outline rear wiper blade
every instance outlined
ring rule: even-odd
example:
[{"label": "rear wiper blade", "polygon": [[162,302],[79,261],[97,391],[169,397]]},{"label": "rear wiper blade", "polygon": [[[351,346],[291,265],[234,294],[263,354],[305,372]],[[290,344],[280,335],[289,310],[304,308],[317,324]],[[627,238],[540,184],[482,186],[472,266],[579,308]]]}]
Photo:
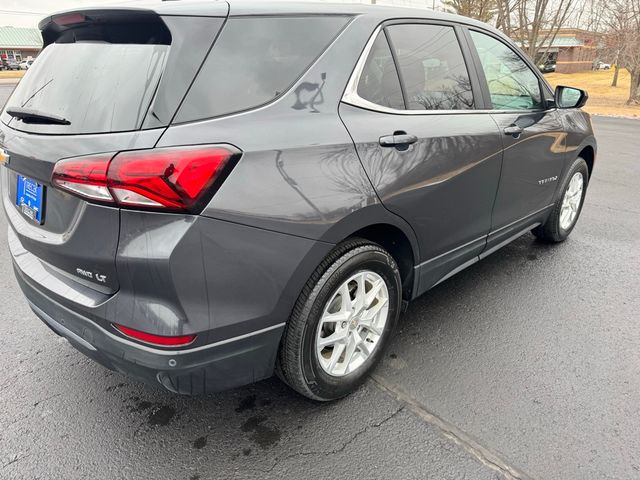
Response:
[{"label": "rear wiper blade", "polygon": [[48,124],[69,125],[72,123],[65,118],[54,114],[50,114],[43,112],[37,110],[19,107],[10,107],[5,110],[7,114],[24,122],[24,123],[39,124]]}]

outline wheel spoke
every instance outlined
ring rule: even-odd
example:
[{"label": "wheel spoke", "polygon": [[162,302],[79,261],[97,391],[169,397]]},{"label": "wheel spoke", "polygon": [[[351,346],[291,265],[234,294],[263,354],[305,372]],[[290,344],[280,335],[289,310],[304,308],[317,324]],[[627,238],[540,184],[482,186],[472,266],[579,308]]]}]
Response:
[{"label": "wheel spoke", "polygon": [[346,281],[340,288],[339,292],[341,299],[341,312],[346,313],[346,312],[350,313],[352,309],[352,302],[350,294],[349,287]]},{"label": "wheel spoke", "polygon": [[371,320],[361,320],[359,324],[369,332],[375,334],[373,335],[381,336],[382,334],[382,329],[381,329],[374,325],[374,319],[369,319]]},{"label": "wheel spoke", "polygon": [[345,371],[348,372],[349,368],[357,349],[359,342],[355,337],[358,334],[352,334],[349,339],[347,343],[344,362],[345,366]]},{"label": "wheel spoke", "polygon": [[381,279],[373,283],[371,290],[366,294],[365,308],[369,308],[380,292],[380,291],[384,285],[384,281]]},{"label": "wheel spoke", "polygon": [[355,310],[357,312],[363,308],[365,304],[366,294],[366,273],[362,272],[364,273],[359,274],[357,278],[357,288],[355,294],[355,298],[353,303],[353,307]]},{"label": "wheel spoke", "polygon": [[340,343],[335,346],[331,355],[327,369],[330,373],[334,370],[341,356],[345,349],[346,343]]},{"label": "wheel spoke", "polygon": [[367,342],[363,340],[361,340],[358,346],[358,347],[360,350],[366,357],[367,359],[371,354],[371,350],[369,350],[369,345],[367,345]]},{"label": "wheel spoke", "polygon": [[350,312],[339,311],[335,313],[328,313],[324,315],[321,319],[321,323],[340,323],[349,320]]},{"label": "wheel spoke", "polygon": [[388,303],[388,298],[378,299],[378,303],[364,312],[363,311],[361,323],[364,321],[373,321],[384,306]]},{"label": "wheel spoke", "polygon": [[347,337],[346,333],[342,331],[337,331],[326,337],[320,337],[317,342],[317,346],[319,350],[321,350],[329,346],[338,344],[339,343],[344,343]]},{"label": "wheel spoke", "polygon": [[577,184],[575,176],[571,181],[570,183],[570,187],[568,191],[568,192],[572,197],[577,191]]}]

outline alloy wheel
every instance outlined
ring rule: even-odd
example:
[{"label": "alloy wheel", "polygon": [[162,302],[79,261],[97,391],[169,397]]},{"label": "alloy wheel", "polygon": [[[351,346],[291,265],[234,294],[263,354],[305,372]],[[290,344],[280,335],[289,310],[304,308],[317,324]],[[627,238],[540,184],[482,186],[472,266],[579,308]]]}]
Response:
[{"label": "alloy wheel", "polygon": [[389,294],[387,286],[383,278],[375,272],[366,270],[356,273],[340,285],[330,298],[326,305],[318,326],[316,337],[316,352],[318,360],[323,370],[330,375],[338,377],[351,373],[363,365],[373,353],[380,341],[388,319],[389,309]]},{"label": "alloy wheel", "polygon": [[581,203],[584,183],[582,172],[576,172],[572,177],[568,185],[563,198],[559,219],[560,227],[564,230],[568,230],[574,223],[577,218]]}]

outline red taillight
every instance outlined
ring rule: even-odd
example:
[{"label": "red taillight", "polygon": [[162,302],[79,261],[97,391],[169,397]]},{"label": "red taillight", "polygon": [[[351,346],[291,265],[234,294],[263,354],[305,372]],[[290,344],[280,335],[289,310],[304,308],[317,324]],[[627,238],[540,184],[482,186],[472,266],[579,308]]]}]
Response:
[{"label": "red taillight", "polygon": [[112,324],[116,329],[123,334],[134,339],[147,343],[160,346],[185,346],[195,341],[196,335],[166,336],[161,336],[147,333],[117,324]]},{"label": "red taillight", "polygon": [[79,158],[72,158],[60,161],[55,165],[53,175],[52,182],[59,187],[81,196],[94,200],[113,202],[113,199],[107,187],[107,172],[112,155],[109,154],[105,155],[98,155]]},{"label": "red taillight", "polygon": [[113,160],[109,168],[109,186],[119,203],[127,205],[152,206],[185,209],[192,208],[202,193],[212,185],[218,173],[224,166],[231,154],[227,149],[215,148],[206,149],[196,148],[182,148],[153,151],[135,151],[118,154]]},{"label": "red taillight", "polygon": [[173,210],[193,212],[199,208],[218,179],[231,158],[237,152],[228,147],[216,146],[199,146],[195,147],[180,147],[124,152],[117,154],[113,159],[108,155],[66,159],[58,162],[54,167],[52,183],[66,190],[88,199],[114,203],[123,206]]}]

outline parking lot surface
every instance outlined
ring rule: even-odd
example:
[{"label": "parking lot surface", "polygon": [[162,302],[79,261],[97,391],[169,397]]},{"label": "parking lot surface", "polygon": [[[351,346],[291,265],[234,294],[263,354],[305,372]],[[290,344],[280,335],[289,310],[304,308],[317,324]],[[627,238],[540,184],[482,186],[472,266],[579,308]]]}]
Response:
[{"label": "parking lot surface", "polygon": [[[594,121],[600,151],[581,218],[569,241],[557,246],[544,245],[527,235],[433,289],[411,305],[376,376],[351,397],[329,404],[318,404],[299,397],[275,379],[233,391],[201,398],[182,397],[137,383],[93,363],[56,336],[31,313],[14,280],[4,232],[0,238],[0,479],[154,478],[177,479],[273,478],[522,479],[636,479],[640,477],[640,193],[640,121],[597,117]],[[0,85],[0,105],[4,104],[12,86]],[[0,213],[0,233],[7,230],[4,214]]]}]

